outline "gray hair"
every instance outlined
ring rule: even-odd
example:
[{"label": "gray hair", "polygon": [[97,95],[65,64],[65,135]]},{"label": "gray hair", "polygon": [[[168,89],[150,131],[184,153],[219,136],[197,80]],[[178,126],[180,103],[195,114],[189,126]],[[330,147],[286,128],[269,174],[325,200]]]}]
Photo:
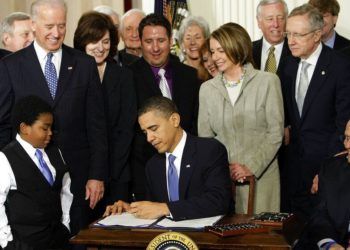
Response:
[{"label": "gray hair", "polygon": [[0,33],[1,41],[4,33],[13,34],[14,27],[13,26],[13,25],[15,21],[19,21],[30,20],[30,15],[27,14],[23,12],[14,12],[9,15],[5,17],[2,21],[0,25]]},{"label": "gray hair", "polygon": [[146,15],[145,12],[142,11],[142,10],[134,8],[135,9],[131,9],[127,11],[127,12],[122,15],[120,22],[120,30],[122,31],[124,27],[124,19],[129,16],[135,14],[137,14],[143,17],[147,16]]},{"label": "gray hair", "polygon": [[322,13],[316,8],[309,4],[304,4],[300,6],[293,9],[289,15],[288,18],[295,16],[307,15],[308,17],[309,22],[311,30],[322,30],[324,24],[323,17]]},{"label": "gray hair", "polygon": [[38,11],[40,7],[46,5],[46,6],[55,7],[57,6],[62,7],[64,8],[65,12],[67,12],[67,8],[66,4],[64,0],[38,0],[34,2],[33,3],[31,6],[31,14],[32,20],[35,20],[38,14]]},{"label": "gray hair", "polygon": [[100,6],[96,6],[93,10],[97,12],[105,14],[109,16],[115,15],[118,19],[118,20],[120,19],[120,15],[115,11],[114,11],[112,7],[105,5],[98,5]]},{"label": "gray hair", "polygon": [[283,0],[261,0],[258,5],[256,11],[256,17],[259,18],[260,18],[261,14],[261,7],[272,4],[277,4],[281,3],[284,7],[284,11],[286,18],[288,14],[288,7],[285,1]]},{"label": "gray hair", "polygon": [[184,18],[179,29],[178,34],[178,38],[180,43],[182,43],[184,37],[185,31],[186,33],[187,28],[193,25],[197,25],[202,30],[204,37],[204,39],[207,39],[209,37],[210,33],[209,26],[207,22],[203,17],[199,16],[189,16],[189,17]]}]

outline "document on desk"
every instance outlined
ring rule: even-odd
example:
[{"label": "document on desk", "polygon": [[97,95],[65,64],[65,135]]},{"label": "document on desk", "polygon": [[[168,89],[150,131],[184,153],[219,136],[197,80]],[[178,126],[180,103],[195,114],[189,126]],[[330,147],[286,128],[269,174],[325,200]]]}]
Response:
[{"label": "document on desk", "polygon": [[129,213],[124,213],[120,214],[117,214],[108,216],[94,224],[94,226],[101,227],[128,227],[132,228],[143,227],[148,227],[157,221],[156,219],[140,219]]},{"label": "document on desk", "polygon": [[157,223],[155,226],[157,228],[179,229],[203,229],[207,226],[211,226],[213,225],[220,220],[223,216],[224,215],[218,215],[220,216],[206,217],[208,218],[195,219],[179,221],[174,221],[168,218],[165,218]]}]

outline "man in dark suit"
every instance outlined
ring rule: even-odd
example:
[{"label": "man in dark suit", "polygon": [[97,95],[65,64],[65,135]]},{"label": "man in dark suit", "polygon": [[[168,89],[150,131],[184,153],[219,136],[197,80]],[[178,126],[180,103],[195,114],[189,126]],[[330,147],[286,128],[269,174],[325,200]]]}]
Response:
[{"label": "man in dark suit", "polygon": [[0,49],[0,59],[11,53],[12,52],[2,49]]},{"label": "man in dark suit", "polygon": [[228,159],[225,147],[215,139],[196,137],[186,133],[180,126],[180,115],[174,103],[168,98],[157,96],[145,101],[138,114],[138,119],[141,129],[145,133],[147,140],[158,152],[146,164],[147,201],[134,202],[130,204],[120,201],[111,206],[107,207],[105,215],[118,212],[127,211],[141,218],[158,218],[162,216],[170,216],[175,220],[195,219],[229,213],[229,209],[233,204],[231,200],[231,184],[229,176]]},{"label": "man in dark suit", "polygon": [[[266,71],[271,71],[278,74],[281,70],[281,63],[285,58],[291,54],[286,40],[284,37],[284,35],[286,24],[286,20],[288,13],[288,9],[286,3],[282,0],[264,0],[260,1],[257,7],[257,19],[258,25],[261,30],[264,36],[259,40],[253,42],[253,56],[256,68]],[[275,59],[275,66],[274,70],[268,69],[267,64],[267,59],[268,61],[271,45],[274,48],[273,55]]]},{"label": "man in dark suit", "polygon": [[104,190],[104,181],[107,171],[107,147],[106,128],[101,87],[94,59],[78,51],[63,45],[66,29],[66,4],[61,0],[43,1],[39,0],[33,3],[31,10],[34,30],[36,35],[35,40],[30,46],[1,60],[0,67],[0,147],[5,145],[11,140],[12,129],[9,123],[13,103],[22,97],[29,95],[37,95],[52,105],[54,114],[53,143],[57,144],[61,150],[64,159],[69,167],[72,180],[71,188],[74,198],[71,210],[71,230],[74,235],[79,229],[87,225],[89,221],[89,207],[94,208],[97,202],[102,198]]},{"label": "man in dark suit", "polygon": [[309,4],[310,4],[317,8],[323,15],[324,24],[322,32],[322,42],[326,45],[336,50],[340,50],[350,45],[350,41],[336,32],[335,29],[338,17],[340,10],[339,4],[337,0],[309,0]]},{"label": "man in dark suit", "polygon": [[350,63],[346,58],[321,43],[323,20],[322,14],[308,3],[294,9],[289,15],[286,26],[289,47],[294,57],[287,58],[281,77],[287,111],[287,122],[290,126],[291,136],[287,157],[288,187],[288,194],[292,212],[297,213],[306,218],[310,215],[316,202],[315,197],[311,195],[310,190],[314,176],[318,173],[323,160],[334,155],[343,148],[339,138],[343,133],[346,123],[350,116]]},{"label": "man in dark suit", "polygon": [[315,212],[312,216],[306,227],[297,249],[320,249],[343,249],[348,247],[349,241],[348,233],[349,229],[350,216],[349,212],[350,204],[350,188],[349,184],[350,174],[350,120],[347,124],[344,135],[344,146],[346,150],[338,155],[327,160],[320,170],[319,177],[319,190],[320,202]]},{"label": "man in dark suit", "polygon": [[[171,37],[171,27],[169,22],[164,16],[155,14],[150,14],[141,21],[139,27],[139,32],[143,57],[130,66],[134,75],[138,105],[142,105],[145,100],[153,96],[166,96],[172,99],[178,107],[181,118],[181,126],[188,132],[196,133],[196,119],[198,111],[198,98],[199,86],[195,69],[179,62],[178,59],[170,55]],[[137,126],[131,154],[132,178],[132,189],[134,194],[139,201],[145,199],[145,175],[144,168],[147,161],[155,154],[155,150],[148,144],[139,126]],[[163,72],[163,76],[160,76],[160,72]]]}]

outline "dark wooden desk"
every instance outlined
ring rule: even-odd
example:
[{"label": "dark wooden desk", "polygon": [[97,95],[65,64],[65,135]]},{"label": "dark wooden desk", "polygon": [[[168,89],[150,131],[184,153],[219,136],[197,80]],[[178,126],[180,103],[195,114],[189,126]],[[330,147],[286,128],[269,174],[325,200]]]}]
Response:
[{"label": "dark wooden desk", "polygon": [[[197,244],[200,249],[282,249],[291,249],[291,244],[294,240],[297,234],[293,235],[295,233],[299,230],[295,227],[290,229],[288,233],[288,237],[284,236],[281,230],[272,230],[268,233],[250,234],[232,237],[222,238],[211,233],[207,232],[181,232],[188,236]],[[115,249],[145,249],[150,241],[156,236],[164,231],[155,231],[151,229],[125,230],[112,230],[97,228],[91,228],[80,231],[78,235],[71,239],[71,244],[84,244],[90,247],[91,250],[94,249],[113,247]],[[225,218],[225,223],[228,222],[234,223],[245,222],[250,218],[246,215],[235,215],[232,217]]]}]

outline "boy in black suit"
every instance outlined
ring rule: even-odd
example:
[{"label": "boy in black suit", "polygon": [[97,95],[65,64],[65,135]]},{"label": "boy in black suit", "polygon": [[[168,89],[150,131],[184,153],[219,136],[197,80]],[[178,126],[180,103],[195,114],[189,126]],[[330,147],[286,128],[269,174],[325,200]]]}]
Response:
[{"label": "boy in black suit", "polygon": [[73,197],[70,191],[70,179],[67,168],[58,148],[50,144],[52,133],[51,129],[53,121],[52,107],[41,99],[35,96],[27,96],[16,103],[12,116],[12,124],[17,131],[16,139],[7,145],[0,153],[0,245],[6,250],[11,249],[32,250],[62,249],[67,245],[69,237],[69,211]]}]

